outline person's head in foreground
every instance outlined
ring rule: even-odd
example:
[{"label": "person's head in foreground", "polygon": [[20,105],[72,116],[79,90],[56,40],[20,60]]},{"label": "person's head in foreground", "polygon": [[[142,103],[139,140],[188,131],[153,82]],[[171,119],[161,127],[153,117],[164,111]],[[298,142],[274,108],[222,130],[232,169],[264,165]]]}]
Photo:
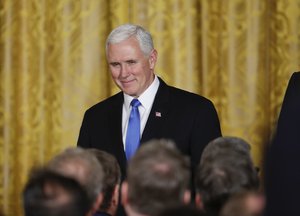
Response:
[{"label": "person's head in foreground", "polygon": [[122,185],[122,202],[128,215],[145,215],[152,216],[156,215],[164,209],[167,208],[189,203],[190,199],[189,185],[190,181],[190,166],[188,161],[175,146],[173,142],[161,139],[163,140],[153,140],[141,145],[136,154],[129,162],[128,169],[127,180]]}]

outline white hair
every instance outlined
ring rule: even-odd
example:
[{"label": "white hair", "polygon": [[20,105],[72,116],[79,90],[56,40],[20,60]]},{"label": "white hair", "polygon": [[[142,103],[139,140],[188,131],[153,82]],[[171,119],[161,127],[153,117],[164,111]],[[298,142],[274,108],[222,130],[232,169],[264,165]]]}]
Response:
[{"label": "white hair", "polygon": [[129,24],[124,24],[114,29],[109,35],[106,41],[106,52],[107,52],[109,44],[113,44],[121,42],[131,37],[135,37],[138,41],[141,49],[145,56],[149,56],[151,51],[155,48],[154,47],[153,42],[151,34],[142,27],[137,25]]}]

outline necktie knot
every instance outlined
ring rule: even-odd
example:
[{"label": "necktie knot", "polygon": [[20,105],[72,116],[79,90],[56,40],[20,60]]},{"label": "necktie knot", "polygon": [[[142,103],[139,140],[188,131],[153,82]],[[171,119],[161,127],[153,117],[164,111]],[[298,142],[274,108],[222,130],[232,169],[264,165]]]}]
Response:
[{"label": "necktie knot", "polygon": [[133,99],[131,102],[131,106],[135,108],[139,107],[141,104],[139,100],[137,99]]}]

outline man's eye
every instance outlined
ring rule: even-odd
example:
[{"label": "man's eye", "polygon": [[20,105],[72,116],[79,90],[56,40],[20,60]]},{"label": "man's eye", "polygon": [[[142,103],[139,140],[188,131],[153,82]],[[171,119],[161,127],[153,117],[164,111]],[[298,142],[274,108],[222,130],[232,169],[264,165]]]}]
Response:
[{"label": "man's eye", "polygon": [[130,60],[126,62],[130,65],[133,64],[134,64],[137,62],[133,60]]},{"label": "man's eye", "polygon": [[113,67],[115,67],[120,65],[120,64],[116,62],[114,62],[109,64]]}]

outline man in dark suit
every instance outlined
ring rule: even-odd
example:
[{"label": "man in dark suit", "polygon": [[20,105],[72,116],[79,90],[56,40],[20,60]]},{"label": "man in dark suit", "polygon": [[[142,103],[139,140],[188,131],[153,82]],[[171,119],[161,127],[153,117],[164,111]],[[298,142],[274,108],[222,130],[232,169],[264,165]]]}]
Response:
[{"label": "man in dark suit", "polygon": [[78,141],[78,146],[86,148],[97,148],[108,152],[115,156],[119,162],[123,178],[126,176],[126,166],[128,158],[127,153],[127,133],[129,118],[132,107],[130,104],[133,99],[138,99],[140,103],[138,109],[140,120],[140,144],[155,138],[164,138],[173,140],[181,151],[186,155],[190,156],[192,168],[198,164],[202,151],[208,142],[217,137],[221,136],[220,123],[214,106],[211,101],[201,96],[169,86],[153,72],[157,59],[157,51],[154,49],[151,34],[141,27],[136,25],[127,24],[118,27],[112,31],[108,37],[106,44],[106,53],[109,66],[113,80],[122,91],[97,104],[86,111],[82,124]]},{"label": "man in dark suit", "polygon": [[299,200],[300,190],[300,126],[300,71],[292,75],[286,91],[277,125],[277,129],[271,146],[267,153],[266,174],[266,178],[265,183],[267,203],[266,206],[266,216],[280,216],[284,215],[295,216],[300,216]]}]

